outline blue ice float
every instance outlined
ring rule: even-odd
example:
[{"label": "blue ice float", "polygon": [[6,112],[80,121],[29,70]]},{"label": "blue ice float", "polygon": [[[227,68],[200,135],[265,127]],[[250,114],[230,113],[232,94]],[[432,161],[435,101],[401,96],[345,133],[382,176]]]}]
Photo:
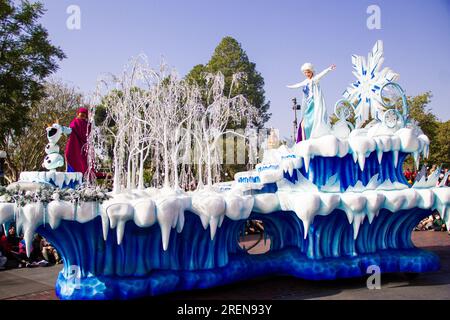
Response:
[{"label": "blue ice float", "polygon": [[[439,259],[436,254],[415,247],[411,240],[411,231],[425,217],[437,209],[449,225],[450,221],[450,189],[438,183],[440,169],[427,177],[423,170],[412,187],[404,178],[402,168],[404,160],[411,154],[418,167],[420,156],[428,157],[429,140],[409,117],[406,99],[401,87],[394,82],[398,76],[389,70],[379,72],[380,65],[373,62],[382,58],[382,43],[378,41],[367,61],[355,55],[351,59],[359,79],[344,93],[344,99],[336,103],[335,112],[339,120],[327,133],[304,140],[290,147],[271,145],[265,152],[262,161],[253,171],[237,173],[234,181],[218,184],[192,192],[186,192],[169,188],[137,190],[114,194],[106,201],[71,202],[55,197],[49,202],[29,202],[22,206],[0,197],[0,223],[15,220],[23,231],[28,248],[35,230],[57,247],[64,260],[64,268],[57,278],[56,293],[62,299],[128,299],[165,294],[176,291],[207,288],[267,275],[288,275],[305,279],[318,280],[359,277],[365,275],[369,266],[377,265],[383,273],[390,272],[420,273],[439,270]],[[237,242],[248,219],[261,220],[264,224],[264,238],[270,241],[270,251],[260,255],[250,255]],[[355,128],[348,120],[353,112],[356,118]],[[370,114],[373,121],[363,126]]]}]

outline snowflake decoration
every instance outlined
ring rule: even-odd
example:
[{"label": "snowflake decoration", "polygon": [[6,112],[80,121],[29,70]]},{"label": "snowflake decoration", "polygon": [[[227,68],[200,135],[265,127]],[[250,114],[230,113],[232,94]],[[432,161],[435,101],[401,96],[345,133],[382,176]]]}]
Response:
[{"label": "snowflake decoration", "polygon": [[370,116],[374,119],[381,120],[380,115],[387,109],[383,106],[380,95],[380,90],[388,83],[398,80],[399,75],[390,69],[386,67],[381,70],[381,67],[384,61],[383,52],[383,42],[378,40],[369,54],[367,60],[362,56],[352,55],[352,64],[354,69],[353,73],[358,80],[350,85],[343,94],[344,98],[351,102],[355,108],[356,123],[357,127],[361,127],[364,122],[368,120]]}]

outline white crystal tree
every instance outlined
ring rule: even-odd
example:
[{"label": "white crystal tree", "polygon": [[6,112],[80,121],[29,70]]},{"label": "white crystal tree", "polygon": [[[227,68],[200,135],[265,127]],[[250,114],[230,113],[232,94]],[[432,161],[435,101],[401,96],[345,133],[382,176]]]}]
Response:
[{"label": "white crystal tree", "polygon": [[[226,130],[230,123],[244,124],[249,127],[258,121],[256,108],[250,105],[242,95],[232,96],[233,89],[244,75],[238,74],[233,77],[228,95],[225,94],[225,78],[222,73],[206,75],[207,83],[205,88],[189,83],[180,77],[175,70],[171,69],[163,62],[157,70],[150,68],[145,56],[140,56],[130,62],[120,76],[109,75],[100,81],[98,92],[102,96],[101,103],[106,112],[106,120],[93,133],[97,137],[91,137],[100,145],[110,144],[113,156],[114,184],[114,192],[118,193],[125,189],[144,188],[144,168],[146,163],[150,162],[154,170],[154,179],[165,188],[179,188],[180,184],[186,187],[196,171],[198,186],[211,185],[220,160],[221,149],[219,145],[220,139],[225,134],[235,132]],[[108,136],[113,137],[109,143]]]},{"label": "white crystal tree", "polygon": [[[197,156],[205,163],[206,173],[206,184],[210,186],[213,182],[213,168],[217,163],[220,158],[221,149],[219,143],[220,139],[227,134],[236,135],[246,138],[234,131],[227,130],[227,126],[232,122],[236,124],[241,124],[246,121],[246,128],[251,127],[253,122],[258,120],[257,109],[251,106],[248,102],[242,95],[232,96],[233,89],[245,75],[243,74],[235,74],[232,79],[228,96],[225,93],[225,78],[223,74],[219,72],[214,75],[210,74],[206,77],[209,88],[208,90],[206,106],[201,106],[201,112],[195,123],[193,133],[196,142],[201,153]],[[202,182],[203,178],[200,171],[199,182]]]}]

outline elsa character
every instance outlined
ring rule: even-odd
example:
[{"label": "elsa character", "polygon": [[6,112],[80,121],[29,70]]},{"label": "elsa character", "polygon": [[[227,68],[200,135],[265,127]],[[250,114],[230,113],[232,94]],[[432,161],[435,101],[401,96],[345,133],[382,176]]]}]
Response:
[{"label": "elsa character", "polygon": [[302,121],[298,131],[297,142],[308,139],[320,137],[330,133],[330,127],[326,110],[324,97],[320,88],[319,82],[323,76],[337,67],[334,64],[315,76],[314,66],[310,63],[306,63],[300,68],[306,77],[304,81],[286,87],[294,89],[302,87],[304,95],[302,111]]}]

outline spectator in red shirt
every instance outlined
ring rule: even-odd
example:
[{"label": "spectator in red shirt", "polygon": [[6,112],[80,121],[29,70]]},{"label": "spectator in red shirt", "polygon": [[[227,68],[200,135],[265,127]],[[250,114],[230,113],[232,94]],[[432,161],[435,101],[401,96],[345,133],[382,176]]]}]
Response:
[{"label": "spectator in red shirt", "polygon": [[408,181],[412,180],[412,173],[410,169],[411,168],[407,168],[405,172],[404,173],[405,176]]},{"label": "spectator in red shirt", "polygon": [[11,247],[8,241],[6,236],[4,235],[3,234],[0,238],[0,250],[2,251],[3,255],[5,255],[9,252],[11,251]]}]

